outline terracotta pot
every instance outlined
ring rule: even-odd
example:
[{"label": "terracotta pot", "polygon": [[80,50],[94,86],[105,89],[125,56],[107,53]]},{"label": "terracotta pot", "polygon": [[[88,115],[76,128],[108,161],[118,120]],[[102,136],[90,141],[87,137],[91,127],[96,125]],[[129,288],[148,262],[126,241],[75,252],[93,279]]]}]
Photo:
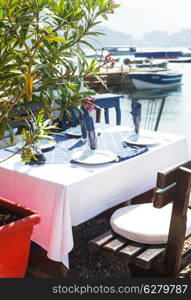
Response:
[{"label": "terracotta pot", "polygon": [[34,225],[40,222],[40,216],[37,212],[27,208],[8,200],[1,197],[0,200],[0,207],[4,207],[8,209],[13,212],[20,214],[22,218],[18,220],[2,226],[0,226],[0,278],[24,278],[28,262],[30,247],[30,239],[33,229]]}]

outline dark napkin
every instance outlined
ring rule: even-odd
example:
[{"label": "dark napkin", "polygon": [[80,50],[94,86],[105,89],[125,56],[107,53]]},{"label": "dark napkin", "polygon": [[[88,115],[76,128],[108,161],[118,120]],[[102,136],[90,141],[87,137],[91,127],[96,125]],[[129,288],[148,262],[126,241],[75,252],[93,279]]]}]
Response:
[{"label": "dark napkin", "polygon": [[82,116],[83,120],[81,124],[82,132],[82,136],[84,137],[85,135],[84,130],[84,126],[85,126],[87,133],[87,134],[89,141],[90,149],[95,150],[97,148],[97,144],[95,130],[93,118],[88,110],[88,109],[83,108],[83,112]]},{"label": "dark napkin", "polygon": [[131,102],[131,106],[132,110],[131,113],[133,117],[133,120],[135,128],[135,133],[138,134],[139,134],[140,125],[141,119],[141,104],[136,100],[132,100]]}]

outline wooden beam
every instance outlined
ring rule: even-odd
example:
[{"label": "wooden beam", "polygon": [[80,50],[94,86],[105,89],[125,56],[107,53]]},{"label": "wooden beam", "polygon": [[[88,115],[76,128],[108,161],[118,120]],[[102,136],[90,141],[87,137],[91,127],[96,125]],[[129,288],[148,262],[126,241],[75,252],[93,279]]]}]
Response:
[{"label": "wooden beam", "polygon": [[187,161],[184,161],[173,167],[157,173],[157,187],[160,188],[164,188],[176,182],[177,175],[177,171],[180,166],[187,167],[185,168],[191,169],[191,160]]},{"label": "wooden beam", "polygon": [[131,204],[136,204],[149,203],[153,201],[154,193],[155,189],[150,189],[152,190],[146,191],[146,192],[131,199]]},{"label": "wooden beam", "polygon": [[169,203],[173,201],[174,201],[176,194],[176,183],[173,184],[163,189],[157,189],[155,192],[154,197],[153,206],[157,208],[161,208],[168,204]]},{"label": "wooden beam", "polygon": [[165,259],[166,271],[166,275],[172,277],[176,277],[179,272],[181,264],[183,246],[184,244],[186,229],[187,213],[190,190],[191,182],[190,170],[189,172],[184,168],[180,167],[177,174],[177,180],[176,197],[173,204],[172,214],[169,232],[166,252]]}]

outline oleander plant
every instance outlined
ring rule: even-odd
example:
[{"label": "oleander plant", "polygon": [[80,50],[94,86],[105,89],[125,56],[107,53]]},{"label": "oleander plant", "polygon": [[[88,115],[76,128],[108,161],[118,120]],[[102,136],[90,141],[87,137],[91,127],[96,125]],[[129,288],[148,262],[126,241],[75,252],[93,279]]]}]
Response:
[{"label": "oleander plant", "polygon": [[81,91],[81,87],[87,85],[86,78],[92,76],[100,80],[99,75],[99,63],[93,58],[89,63],[85,57],[84,47],[88,47],[93,48],[89,41],[90,37],[95,37],[102,33],[93,28],[103,20],[108,18],[108,14],[112,13],[118,6],[114,1],[106,0],[0,0],[0,140],[4,137],[5,132],[9,130],[12,141],[14,137],[13,127],[23,124],[25,130],[29,122],[39,111],[52,122],[54,110],[58,111],[60,121],[65,113],[70,118],[70,111],[76,109],[84,97],[92,95],[88,92]]}]

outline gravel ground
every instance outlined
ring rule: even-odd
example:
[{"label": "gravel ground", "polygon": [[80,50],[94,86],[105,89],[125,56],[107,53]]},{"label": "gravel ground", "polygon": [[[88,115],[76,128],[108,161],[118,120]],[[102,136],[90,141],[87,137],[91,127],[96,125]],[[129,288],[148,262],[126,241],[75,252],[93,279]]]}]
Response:
[{"label": "gravel ground", "polygon": [[130,272],[127,264],[122,263],[117,260],[110,259],[102,256],[97,253],[90,253],[88,247],[88,241],[89,241],[97,236],[110,229],[109,221],[108,217],[103,216],[103,217],[96,218],[81,225],[73,229],[74,239],[75,243],[74,248],[70,254],[70,270],[68,276],[72,278],[97,278],[120,277],[126,277],[131,278]]},{"label": "gravel ground", "polygon": [[[104,214],[73,229],[74,239],[75,243],[73,251],[70,254],[70,269],[68,277],[73,278],[86,278],[84,279],[93,278],[98,278],[121,277],[132,278],[130,272],[129,268],[127,263],[122,263],[118,260],[114,260],[110,258],[107,258],[97,253],[90,253],[88,249],[88,241],[89,241],[97,236],[110,229],[109,221],[111,213],[109,214]],[[191,264],[183,270],[179,276],[181,278],[191,278]],[[184,251],[190,248],[191,250],[191,238],[184,244]]]},{"label": "gravel ground", "polygon": [[[179,277],[184,278],[190,278],[191,280],[191,264],[189,264],[186,268],[181,271],[183,272],[181,272]],[[183,251],[187,251],[187,250],[191,249],[191,237],[185,242]]]}]

